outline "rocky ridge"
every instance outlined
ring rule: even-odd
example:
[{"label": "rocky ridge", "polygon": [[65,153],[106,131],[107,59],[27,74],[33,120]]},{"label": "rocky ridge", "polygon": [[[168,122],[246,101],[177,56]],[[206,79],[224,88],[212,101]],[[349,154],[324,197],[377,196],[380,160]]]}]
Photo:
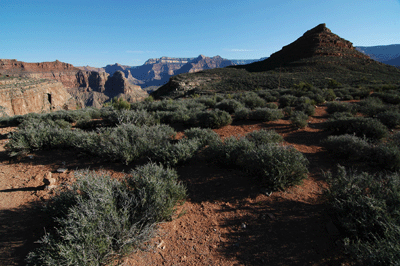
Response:
[{"label": "rocky ridge", "polygon": [[243,90],[251,90],[263,88],[289,88],[300,82],[306,82],[318,87],[323,88],[327,86],[328,80],[333,79],[342,84],[362,86],[368,86],[378,81],[383,84],[399,84],[400,73],[397,68],[376,61],[355,49],[352,43],[331,32],[325,24],[321,24],[305,32],[300,38],[288,45],[284,46],[281,50],[274,53],[268,58],[264,60],[245,65],[230,66],[226,68],[174,76],[167,83],[152,94],[154,98],[173,97],[184,97],[191,93],[201,94]]},{"label": "rocky ridge", "polygon": [[326,24],[319,24],[319,25],[305,32],[300,38],[288,45],[284,46],[281,50],[274,53],[268,58],[262,61],[253,63],[248,65],[238,66],[236,68],[244,68],[250,71],[265,71],[274,69],[280,67],[289,65],[294,62],[298,61],[305,58],[330,57],[342,58],[355,58],[367,60],[371,60],[370,57],[356,50],[351,42],[346,40],[331,32],[331,30],[326,27]]}]

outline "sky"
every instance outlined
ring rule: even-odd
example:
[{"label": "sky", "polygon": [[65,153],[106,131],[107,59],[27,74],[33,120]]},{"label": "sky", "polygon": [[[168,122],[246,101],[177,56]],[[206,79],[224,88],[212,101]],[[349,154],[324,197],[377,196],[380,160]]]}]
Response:
[{"label": "sky", "polygon": [[112,1],[38,0],[0,0],[0,58],[31,62],[60,61],[79,66],[103,67],[115,63],[132,66],[142,65],[148,58],[171,57],[196,57],[201,54],[211,57],[217,55],[229,59],[256,59],[267,57],[298,38],[308,30],[323,22],[334,33],[358,46],[368,46],[400,44],[400,0],[234,0],[171,0],[167,1],[153,0],[116,0]]}]

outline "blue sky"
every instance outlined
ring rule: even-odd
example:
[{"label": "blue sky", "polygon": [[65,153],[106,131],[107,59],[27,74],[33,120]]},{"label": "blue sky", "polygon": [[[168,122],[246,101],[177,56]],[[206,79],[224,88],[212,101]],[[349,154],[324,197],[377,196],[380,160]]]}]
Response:
[{"label": "blue sky", "polygon": [[179,0],[161,1],[151,0],[77,1],[73,0],[63,1],[0,0],[0,25],[1,29],[0,58],[13,59],[28,62],[38,62],[59,60],[78,66],[89,66],[102,67],[108,64],[141,65],[148,59],[164,56],[177,57],[195,57],[201,54],[211,57],[217,55],[230,59],[255,59],[267,56],[294,41],[306,31],[324,22],[333,32],[350,41],[356,46],[367,46],[400,44],[400,0],[239,0]]}]

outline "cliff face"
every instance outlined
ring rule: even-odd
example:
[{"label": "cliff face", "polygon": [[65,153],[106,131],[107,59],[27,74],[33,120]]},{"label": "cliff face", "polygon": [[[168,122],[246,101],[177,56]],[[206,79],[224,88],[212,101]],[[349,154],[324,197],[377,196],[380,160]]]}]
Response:
[{"label": "cliff face", "polygon": [[62,82],[47,80],[40,80],[29,78],[16,78],[0,76],[0,105],[3,115],[5,114],[9,116],[17,115],[21,115],[33,112],[37,113],[46,112],[63,109],[74,108],[75,106],[75,102],[64,88]]},{"label": "cliff face", "polygon": [[[118,78],[114,78],[103,71],[99,72],[93,71],[87,71],[77,68],[70,64],[59,62],[61,61],[36,63],[27,63],[15,60],[0,59],[0,74],[18,77],[26,77],[36,79],[46,79],[59,81],[67,90],[72,95],[73,95],[81,107],[90,106],[101,107],[103,103],[111,97],[118,96],[133,102],[144,99],[148,94],[139,88],[141,87],[135,87],[125,80],[117,82]],[[107,86],[108,78],[113,79],[109,84],[116,84]],[[115,95],[114,91],[106,91],[111,89],[120,92]],[[131,75],[129,76],[133,79]]]}]

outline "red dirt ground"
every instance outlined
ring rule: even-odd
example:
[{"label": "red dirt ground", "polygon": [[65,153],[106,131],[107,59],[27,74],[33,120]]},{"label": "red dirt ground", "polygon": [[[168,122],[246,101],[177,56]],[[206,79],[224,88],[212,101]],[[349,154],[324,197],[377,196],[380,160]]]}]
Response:
[{"label": "red dirt ground", "polygon": [[[215,130],[222,138],[240,135],[259,129],[273,129],[283,136],[286,145],[292,145],[306,156],[310,162],[308,178],[301,185],[287,189],[285,192],[275,192],[270,196],[265,195],[250,176],[241,171],[223,168],[207,162],[200,157],[177,169],[181,180],[188,188],[188,199],[182,206],[178,206],[177,216],[171,221],[160,224],[157,236],[148,243],[150,250],[135,252],[119,262],[123,265],[351,265],[350,260],[346,257],[334,231],[330,230],[332,224],[325,210],[326,206],[322,194],[327,185],[322,174],[336,166],[334,162],[318,143],[328,135],[322,129],[322,123],[327,117],[324,106],[316,107],[316,114],[310,118],[308,127],[299,130],[292,128],[289,120],[280,120],[275,122],[234,124]],[[9,160],[4,150],[7,135],[14,128],[0,128],[0,265],[25,265],[24,259],[29,251],[36,247],[35,243],[44,233],[50,218],[39,216],[34,207],[49,198],[53,192],[44,189],[43,176],[50,171],[58,183],[73,181],[75,169],[107,170],[116,178],[135,167],[105,162],[89,156],[78,157],[72,150],[48,151],[41,151],[22,158]],[[59,167],[69,168],[66,173],[56,173]]]}]

